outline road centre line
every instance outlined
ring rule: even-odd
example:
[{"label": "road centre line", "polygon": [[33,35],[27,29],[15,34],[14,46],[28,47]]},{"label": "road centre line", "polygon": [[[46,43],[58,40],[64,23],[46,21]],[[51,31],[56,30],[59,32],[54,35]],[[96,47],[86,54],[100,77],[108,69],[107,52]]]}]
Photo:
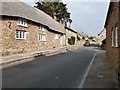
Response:
[{"label": "road centre line", "polygon": [[85,82],[87,77],[92,64],[93,64],[94,61],[97,54],[97,52],[96,52],[93,57],[88,67],[82,80],[79,87],[77,88],[83,88],[83,86]]}]

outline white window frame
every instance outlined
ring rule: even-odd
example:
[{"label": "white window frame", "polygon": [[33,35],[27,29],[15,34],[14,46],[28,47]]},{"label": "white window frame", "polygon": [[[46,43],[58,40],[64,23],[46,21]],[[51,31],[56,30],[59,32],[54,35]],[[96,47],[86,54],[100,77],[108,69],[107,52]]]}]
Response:
[{"label": "white window frame", "polygon": [[41,41],[46,41],[46,37],[45,34],[38,34],[38,40]]},{"label": "white window frame", "polygon": [[19,18],[17,24],[18,25],[22,26],[27,27],[27,20]]},{"label": "white window frame", "polygon": [[115,47],[118,47],[118,27],[115,27]]},{"label": "white window frame", "polygon": [[26,39],[26,32],[22,30],[16,30],[16,39]]},{"label": "white window frame", "polygon": [[55,34],[55,39],[59,39],[59,35],[57,34]]},{"label": "white window frame", "polygon": [[45,27],[42,25],[40,25],[39,28],[39,30],[45,31]]},{"label": "white window frame", "polygon": [[112,30],[112,47],[114,47],[114,27]]}]

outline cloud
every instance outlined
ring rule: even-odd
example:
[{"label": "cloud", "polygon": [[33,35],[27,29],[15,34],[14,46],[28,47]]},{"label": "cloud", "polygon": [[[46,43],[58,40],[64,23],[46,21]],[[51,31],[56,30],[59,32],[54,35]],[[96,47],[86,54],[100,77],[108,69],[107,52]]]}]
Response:
[{"label": "cloud", "polygon": [[107,11],[107,7],[109,6],[107,2],[78,2],[80,3],[76,2],[68,2],[67,4],[66,2],[69,12],[70,10],[71,15],[71,19],[73,20],[72,24],[72,28],[76,30],[81,32],[82,31],[88,34],[97,36],[97,35],[103,28],[103,26],[105,18]]},{"label": "cloud", "polygon": [[[109,2],[111,0],[61,0],[64,2]],[[120,0],[113,0],[111,1],[117,2]]]},{"label": "cloud", "polygon": [[36,0],[21,0],[19,1],[28,2],[36,2]]},{"label": "cloud", "polygon": [[84,14],[85,15],[91,14],[95,14],[96,12],[96,8],[93,6],[91,5],[94,3],[89,3],[83,2],[79,3],[75,2],[74,3],[70,2],[65,3],[67,4],[68,10],[70,12],[72,12],[70,13],[76,15],[74,14],[79,15],[83,14],[82,15]]},{"label": "cloud", "polygon": [[94,8],[88,5],[82,4],[84,5],[81,4],[79,11],[80,15],[81,13],[84,14],[92,14],[96,12]]}]

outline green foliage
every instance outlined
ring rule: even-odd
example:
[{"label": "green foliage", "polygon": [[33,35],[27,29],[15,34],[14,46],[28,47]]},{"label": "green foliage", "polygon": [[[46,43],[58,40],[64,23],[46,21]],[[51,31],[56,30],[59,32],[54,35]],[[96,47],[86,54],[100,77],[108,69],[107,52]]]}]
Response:
[{"label": "green foliage", "polygon": [[95,38],[91,36],[89,37],[88,38],[88,39],[93,40]]},{"label": "green foliage", "polygon": [[41,0],[43,1],[40,0],[35,3],[36,5],[37,6],[33,6],[43,11],[49,15],[50,15],[53,19],[55,15],[56,17],[58,22],[62,21],[63,22],[67,21],[65,20],[70,20],[72,23],[72,20],[70,18],[70,14],[67,9],[66,6],[68,4],[64,4],[60,1],[62,0],[56,0],[58,1],[54,0],[50,0],[52,1],[46,0]]},{"label": "green foliage", "polygon": [[85,37],[82,37],[82,39],[85,39]]},{"label": "green foliage", "polygon": [[68,44],[72,45],[70,44],[72,44],[71,38],[68,38]]},{"label": "green foliage", "polygon": [[75,37],[73,36],[70,37],[72,38],[68,38],[68,42],[70,45],[74,45],[75,43]]},{"label": "green foliage", "polygon": [[102,42],[102,44],[106,44],[106,40],[105,38]]}]

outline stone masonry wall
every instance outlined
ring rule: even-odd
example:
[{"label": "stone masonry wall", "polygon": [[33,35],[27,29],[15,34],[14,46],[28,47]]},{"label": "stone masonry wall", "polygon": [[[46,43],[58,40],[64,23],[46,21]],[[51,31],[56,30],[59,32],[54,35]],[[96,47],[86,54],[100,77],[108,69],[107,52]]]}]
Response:
[{"label": "stone masonry wall", "polygon": [[[3,40],[2,45],[2,56],[10,55],[15,54],[30,52],[41,50],[45,50],[57,47],[60,47],[64,45],[65,44],[64,35],[58,34],[59,35],[59,39],[55,40],[55,35],[56,33],[46,30],[44,31],[39,30],[39,24],[32,22],[27,20],[27,27],[18,26],[17,24],[18,18],[14,17],[2,17],[2,42]],[[26,39],[22,40],[17,40],[15,36],[16,35],[16,31],[17,29],[21,30],[25,30],[27,32],[26,37]],[[46,41],[39,41],[38,39],[38,35],[39,33],[47,35],[46,36]]]},{"label": "stone masonry wall", "polygon": [[[66,35],[67,41],[66,42],[68,43],[68,38],[72,38],[70,37],[73,36],[75,37],[75,44],[77,44],[77,34],[67,29],[66,30]],[[69,45],[70,44],[68,44],[68,45]]]}]

